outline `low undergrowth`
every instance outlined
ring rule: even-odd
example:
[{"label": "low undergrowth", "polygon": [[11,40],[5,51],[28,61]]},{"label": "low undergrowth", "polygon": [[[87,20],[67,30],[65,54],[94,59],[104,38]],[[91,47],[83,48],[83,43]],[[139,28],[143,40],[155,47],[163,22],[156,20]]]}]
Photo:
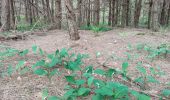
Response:
[{"label": "low undergrowth", "polygon": [[113,29],[108,26],[104,25],[95,26],[93,25],[87,26],[86,24],[85,26],[81,26],[80,29],[83,30],[92,30],[93,31],[95,36],[99,36],[99,32],[104,32],[112,30]]},{"label": "low undergrowth", "polygon": [[[55,52],[50,54],[46,53],[40,48],[34,45],[31,50],[25,49],[27,50],[20,51],[15,54],[24,57],[30,52],[37,56],[41,56],[41,59],[33,64],[31,64],[27,61],[23,60],[18,61],[15,67],[10,65],[7,69],[3,74],[3,76],[11,76],[15,73],[22,75],[28,73],[32,73],[39,76],[43,76],[48,78],[49,84],[53,81],[52,78],[56,75],[61,75],[61,72],[65,72],[63,80],[64,80],[68,83],[65,87],[65,94],[62,96],[49,96],[48,88],[43,90],[42,95],[42,100],[78,100],[88,99],[95,100],[133,100],[131,99],[140,100],[148,100],[157,99],[164,100],[169,99],[170,94],[170,90],[166,89],[160,92],[160,94],[154,94],[144,91],[149,88],[149,84],[152,83],[157,84],[161,84],[157,79],[158,76],[161,76],[161,70],[159,70],[153,66],[148,70],[144,67],[142,62],[139,61],[134,68],[139,72],[138,77],[134,79],[129,76],[130,71],[128,71],[130,64],[128,61],[129,59],[125,60],[122,64],[120,69],[114,69],[114,67],[105,65],[106,62],[102,64],[98,67],[91,65],[85,66],[84,59],[88,58],[89,56],[85,54],[77,54],[68,52],[72,49],[66,49],[64,48],[60,50],[56,50]],[[96,57],[98,57],[101,55],[97,52]],[[143,50],[143,47],[140,47],[140,50]]]}]

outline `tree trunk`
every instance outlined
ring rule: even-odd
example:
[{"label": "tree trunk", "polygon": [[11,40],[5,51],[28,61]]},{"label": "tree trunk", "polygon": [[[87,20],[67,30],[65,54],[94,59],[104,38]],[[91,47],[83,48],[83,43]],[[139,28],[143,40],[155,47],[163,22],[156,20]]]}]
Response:
[{"label": "tree trunk", "polygon": [[149,6],[148,19],[148,29],[152,28],[151,27],[151,18],[152,10],[153,0],[150,0],[149,2]]},{"label": "tree trunk", "polygon": [[127,3],[126,8],[126,26],[129,26],[129,10],[130,0],[126,0],[126,5]]},{"label": "tree trunk", "polygon": [[159,22],[158,17],[159,13],[158,12],[159,0],[154,0],[152,8],[152,30],[154,31],[158,31],[159,29],[159,27],[158,20]]},{"label": "tree trunk", "polygon": [[73,9],[72,5],[71,0],[65,0],[65,4],[67,11],[67,16],[68,20],[69,30],[70,39],[72,40],[76,40],[80,39],[79,33],[78,30],[76,23],[76,19],[75,14],[73,11]]},{"label": "tree trunk", "polygon": [[134,27],[138,27],[140,15],[141,15],[142,1],[143,0],[136,0],[135,4],[135,8],[134,21]]},{"label": "tree trunk", "polygon": [[49,0],[46,0],[46,11],[48,19],[48,22],[51,23],[52,22],[52,18],[51,13],[50,6],[49,2],[50,4]]},{"label": "tree trunk", "polygon": [[81,25],[82,19],[81,15],[82,17],[82,11],[81,13],[82,7],[82,0],[78,0],[77,6],[78,10],[78,25],[80,28]]},{"label": "tree trunk", "polygon": [[90,13],[91,15],[90,10],[90,0],[88,0],[88,4],[87,11],[87,26],[89,27],[91,23],[90,22]]},{"label": "tree trunk", "polygon": [[111,4],[112,0],[109,0],[109,10],[108,23],[109,27],[111,25],[112,15],[111,17],[112,11],[112,4],[111,6],[112,2]]},{"label": "tree trunk", "polygon": [[169,4],[168,12],[167,21],[167,26],[169,24],[170,16],[170,1]]},{"label": "tree trunk", "polygon": [[11,13],[10,18],[11,16],[11,21],[10,26],[11,24],[11,29],[15,29],[15,14],[14,10],[15,8],[14,7],[15,3],[14,5],[14,0],[10,0],[10,9]]},{"label": "tree trunk", "polygon": [[43,15],[45,22],[47,22],[46,18],[47,20],[47,16],[46,9],[45,2],[46,1],[42,0],[42,4],[44,13],[44,17]]},{"label": "tree trunk", "polygon": [[122,3],[122,12],[121,23],[121,27],[125,27],[126,23],[126,10],[127,8],[126,7],[127,3],[126,5],[126,0],[123,0]]},{"label": "tree trunk", "polygon": [[165,6],[166,8],[166,0],[163,0],[163,4],[161,14],[160,23],[161,25],[165,25],[166,23],[166,15],[165,17],[166,13],[165,10],[166,10]]},{"label": "tree trunk", "polygon": [[2,26],[1,19],[2,12],[1,10],[2,4],[1,6],[2,2],[0,2],[0,28]]},{"label": "tree trunk", "polygon": [[99,25],[100,17],[100,0],[95,0],[94,5],[94,9],[95,13],[94,16],[95,20],[94,23],[96,26]]},{"label": "tree trunk", "polygon": [[10,28],[10,7],[9,0],[2,0],[1,4],[2,2],[2,13],[1,20],[2,24],[1,31],[8,31]]},{"label": "tree trunk", "polygon": [[56,16],[55,14],[56,18],[55,17],[56,20],[56,27],[57,29],[61,29],[61,26],[62,14],[61,1],[62,0],[56,0],[55,4],[56,8]]},{"label": "tree trunk", "polygon": [[112,27],[114,27],[115,23],[115,0],[112,0]]},{"label": "tree trunk", "polygon": [[32,3],[33,3],[33,0],[29,0],[28,2],[29,2],[31,2],[27,4],[29,5],[28,6],[29,21],[30,25],[33,25],[33,11],[32,13],[33,10],[31,4],[29,4]]}]

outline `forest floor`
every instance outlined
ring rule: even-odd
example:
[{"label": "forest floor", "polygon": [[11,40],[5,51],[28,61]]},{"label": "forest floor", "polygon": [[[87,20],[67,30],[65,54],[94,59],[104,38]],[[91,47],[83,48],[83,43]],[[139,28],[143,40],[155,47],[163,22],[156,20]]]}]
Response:
[{"label": "forest floor", "polygon": [[[32,45],[36,45],[40,47],[45,51],[49,53],[53,52],[57,49],[66,48],[72,48],[71,52],[89,54],[91,57],[85,60],[85,65],[92,65],[97,66],[97,62],[103,63],[109,56],[114,55],[118,57],[127,58],[125,52],[129,52],[133,56],[138,53],[141,56],[134,60],[129,60],[130,65],[128,69],[128,74],[134,79],[138,74],[135,68],[137,61],[141,61],[145,62],[146,67],[151,66],[153,67],[160,66],[161,70],[165,72],[165,76],[157,77],[161,84],[149,84],[149,89],[145,91],[157,94],[161,90],[165,88],[170,88],[169,85],[163,87],[162,83],[166,83],[169,84],[170,80],[170,56],[166,59],[157,59],[151,62],[149,62],[144,58],[146,54],[137,52],[136,45],[141,43],[146,44],[153,46],[157,46],[163,43],[170,43],[170,32],[162,33],[161,32],[155,33],[149,30],[141,29],[114,29],[107,32],[101,32],[99,36],[95,37],[93,32],[89,31],[80,31],[80,40],[74,41],[69,40],[69,36],[67,31],[60,30],[56,30],[48,32],[43,36],[32,35],[28,36],[26,40],[16,40],[18,41],[10,40],[1,42],[1,44],[7,45],[13,48],[21,50],[26,49],[31,49]],[[46,78],[40,77],[31,74],[21,75],[16,74],[9,78],[0,78],[0,100],[41,100],[41,95],[42,89],[48,85],[48,82]],[[64,86],[66,83],[61,79],[60,81],[58,75],[52,79],[52,83],[49,90],[51,95],[57,95],[61,96],[64,92]],[[114,60],[107,63],[108,65],[113,66],[120,69],[123,61],[121,60]],[[17,57],[12,57],[3,62],[5,63],[11,63],[15,64],[21,58]],[[32,54],[26,56],[28,60],[32,61],[39,59]],[[97,52],[101,52],[101,57],[95,58]],[[128,49],[131,44],[133,51]]]}]

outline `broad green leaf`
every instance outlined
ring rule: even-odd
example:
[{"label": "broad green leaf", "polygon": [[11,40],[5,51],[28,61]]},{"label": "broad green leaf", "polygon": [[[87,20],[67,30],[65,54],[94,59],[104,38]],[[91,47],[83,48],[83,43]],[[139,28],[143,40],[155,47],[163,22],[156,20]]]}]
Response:
[{"label": "broad green leaf", "polygon": [[7,69],[7,72],[9,76],[11,76],[13,72],[14,71],[12,66],[10,64]]},{"label": "broad green leaf", "polygon": [[81,87],[78,91],[78,96],[88,95],[91,89],[82,87],[82,89]]},{"label": "broad green leaf", "polygon": [[88,73],[92,74],[93,70],[93,66],[88,66],[84,69],[86,74],[87,73]]},{"label": "broad green leaf", "polygon": [[139,65],[136,67],[138,71],[145,75],[146,75],[146,69],[143,67]]},{"label": "broad green leaf", "polygon": [[170,96],[170,90],[168,89],[164,89],[161,93],[162,95],[167,97]]},{"label": "broad green leaf", "polygon": [[50,72],[50,77],[54,76],[58,71],[58,69],[52,69],[54,70]]},{"label": "broad green leaf", "polygon": [[92,100],[104,100],[104,97],[102,95],[96,94],[97,95],[93,95]]},{"label": "broad green leaf", "polygon": [[127,73],[127,69],[129,65],[128,62],[124,62],[122,65],[122,69],[125,75]]},{"label": "broad green leaf", "polygon": [[135,82],[138,82],[143,84],[144,80],[144,78],[143,77],[139,77],[135,79]]},{"label": "broad green leaf", "polygon": [[29,68],[28,67],[24,67],[20,72],[21,75],[26,74],[28,71],[29,73]]},{"label": "broad green leaf", "polygon": [[103,82],[103,81],[98,79],[94,79],[93,82],[95,86],[99,88],[100,87],[105,86],[105,82]]},{"label": "broad green leaf", "polygon": [[69,97],[72,96],[75,91],[75,89],[71,89],[69,90],[64,94],[64,98],[67,100],[68,100]]},{"label": "broad green leaf", "polygon": [[108,69],[110,70],[106,71],[106,76],[108,77],[112,77],[113,75],[116,71],[115,69]]},{"label": "broad green leaf", "polygon": [[35,45],[33,45],[32,48],[33,53],[36,54],[37,50],[37,46]]},{"label": "broad green leaf", "polygon": [[89,80],[87,82],[89,87],[92,85],[94,78],[95,77],[91,77],[87,79]]},{"label": "broad green leaf", "polygon": [[58,49],[55,51],[55,55],[58,55],[59,54],[59,50]]},{"label": "broad green leaf", "polygon": [[28,54],[29,50],[27,49],[24,50],[19,53],[20,56],[26,56],[24,55]]},{"label": "broad green leaf", "polygon": [[67,81],[68,82],[72,84],[75,84],[76,82],[74,78],[74,76],[65,76],[65,77]]},{"label": "broad green leaf", "polygon": [[81,79],[80,80],[76,80],[76,84],[77,86],[82,85],[85,83],[85,80]]},{"label": "broad green leaf", "polygon": [[47,100],[61,100],[56,96],[49,96]]},{"label": "broad green leaf", "polygon": [[150,70],[150,71],[152,75],[156,75],[156,73],[155,69],[151,67]]},{"label": "broad green leaf", "polygon": [[139,99],[137,100],[150,100],[152,99],[148,96],[143,94],[139,94],[137,98]]},{"label": "broad green leaf", "polygon": [[93,71],[95,72],[94,73],[101,75],[105,75],[105,71],[101,69],[97,69]]},{"label": "broad green leaf", "polygon": [[91,75],[90,73],[89,73],[83,73],[83,77],[87,78],[92,76]]},{"label": "broad green leaf", "polygon": [[150,82],[155,83],[159,83],[158,79],[157,81],[153,76],[147,76],[147,81]]},{"label": "broad green leaf", "polygon": [[42,57],[44,55],[44,51],[40,48],[39,49],[39,53]]},{"label": "broad green leaf", "polygon": [[59,63],[60,62],[58,58],[54,57],[56,58],[53,58],[51,62],[49,63],[49,67],[53,67]]},{"label": "broad green leaf", "polygon": [[43,75],[47,75],[48,72],[46,70],[39,68],[40,69],[36,69],[34,72],[34,74],[41,75],[39,76]]},{"label": "broad green leaf", "polygon": [[47,99],[45,98],[47,98],[49,94],[47,93],[49,93],[48,90],[49,89],[43,89],[42,94],[42,99],[45,100]]},{"label": "broad green leaf", "polygon": [[68,56],[68,52],[66,48],[63,48],[60,52],[60,56],[63,57]]},{"label": "broad green leaf", "polygon": [[111,96],[115,93],[112,92],[114,91],[109,88],[105,87],[101,87],[101,88],[95,90],[95,93],[98,94],[105,96]]},{"label": "broad green leaf", "polygon": [[16,66],[16,70],[17,70],[23,67],[25,63],[25,61],[21,60],[21,62],[20,60]]},{"label": "broad green leaf", "polygon": [[34,69],[39,66],[45,66],[45,60],[39,60],[41,61],[37,61],[32,67],[32,69]]}]

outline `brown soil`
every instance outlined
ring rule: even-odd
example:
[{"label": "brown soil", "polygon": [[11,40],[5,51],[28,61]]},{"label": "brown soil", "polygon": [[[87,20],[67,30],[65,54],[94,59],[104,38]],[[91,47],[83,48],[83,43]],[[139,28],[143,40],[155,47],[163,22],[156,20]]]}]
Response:
[{"label": "brown soil", "polygon": [[[12,40],[4,41],[0,44],[4,44],[20,50],[31,48],[33,44],[35,44],[40,47],[48,53],[53,52],[57,49],[66,48],[72,48],[72,52],[76,52],[89,54],[90,58],[85,61],[86,66],[91,64],[96,65],[96,57],[95,59],[96,52],[99,52],[103,55],[97,59],[101,63],[114,53],[119,57],[126,57],[125,52],[129,52],[133,54],[137,51],[129,51],[127,47],[130,43],[133,47],[134,46],[140,43],[143,43],[151,45],[158,45],[162,43],[170,43],[170,32],[165,34],[159,33],[154,33],[148,30],[140,29],[113,29],[112,31],[104,32],[100,33],[100,36],[94,38],[94,34],[90,31],[80,31],[81,39],[77,41],[73,41],[69,40],[69,37],[67,31],[56,30],[48,32],[47,34],[43,36],[35,35],[31,35],[25,40],[14,41]],[[48,85],[48,82],[46,78],[36,76],[36,75],[27,74],[22,76],[16,74],[10,78],[0,78],[0,100],[41,100],[41,95],[42,89]],[[148,65],[156,66],[160,66],[161,68],[166,74],[165,76],[158,77],[158,80],[162,83],[168,83],[170,79],[170,59],[169,58],[165,59],[158,59],[151,63],[145,63]],[[50,87],[50,95],[57,95],[61,96],[64,92],[63,88],[66,83],[57,76],[53,78],[52,83],[49,87]],[[141,57],[135,61],[130,61],[129,73],[132,77],[136,77],[137,72],[134,69],[136,62],[140,60],[145,61],[143,58],[145,56],[141,53]],[[150,85],[150,89],[146,91],[155,93],[159,92],[162,88],[170,88],[167,86],[162,86],[160,83],[159,85],[153,84],[155,85]],[[112,65],[116,68],[120,68],[122,61],[120,60],[116,60],[108,63],[108,65]],[[29,60],[32,59],[39,59],[31,54],[28,55]],[[11,60],[10,58],[10,63],[15,63],[20,58],[14,58]]]}]

